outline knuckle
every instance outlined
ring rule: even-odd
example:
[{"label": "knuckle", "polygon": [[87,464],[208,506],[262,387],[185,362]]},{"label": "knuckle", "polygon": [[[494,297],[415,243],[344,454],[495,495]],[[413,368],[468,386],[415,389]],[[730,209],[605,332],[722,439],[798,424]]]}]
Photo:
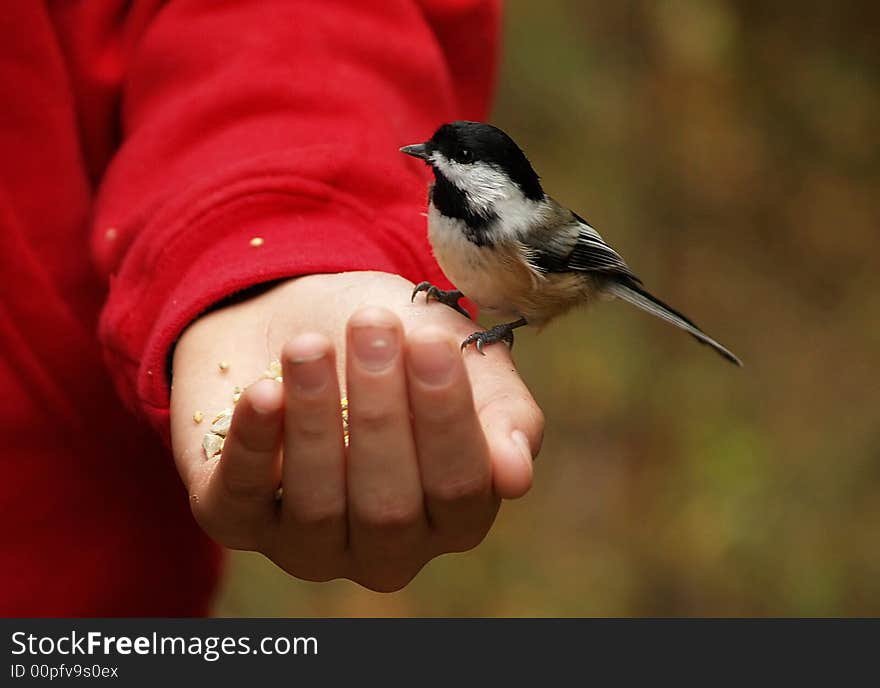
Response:
[{"label": "knuckle", "polygon": [[372,504],[363,508],[358,517],[364,525],[372,529],[387,531],[395,531],[404,530],[415,524],[419,517],[420,507],[397,499],[385,499],[377,500]]},{"label": "knuckle", "polygon": [[392,429],[399,424],[400,418],[399,414],[390,409],[382,407],[378,405],[368,405],[352,413],[351,424],[358,426],[358,432],[366,432],[378,434]]},{"label": "knuckle", "polygon": [[335,526],[345,517],[345,506],[344,499],[326,502],[314,503],[297,503],[290,506],[290,512],[294,520],[298,525],[312,529],[320,529]]},{"label": "knuckle", "polygon": [[435,485],[426,488],[430,497],[440,502],[449,503],[473,499],[487,494],[491,485],[491,475],[486,471],[475,475],[463,476],[451,476],[439,482]]},{"label": "knuckle", "polygon": [[[310,441],[315,442],[323,440],[328,437],[332,426],[325,417],[306,415],[301,415],[296,418],[293,430],[293,433],[299,441]],[[338,427],[341,428],[341,420]]]},{"label": "knuckle", "polygon": [[468,413],[473,413],[473,408],[471,400],[464,400],[444,394],[431,399],[427,409],[421,408],[417,421],[433,428],[449,428],[467,417]]}]

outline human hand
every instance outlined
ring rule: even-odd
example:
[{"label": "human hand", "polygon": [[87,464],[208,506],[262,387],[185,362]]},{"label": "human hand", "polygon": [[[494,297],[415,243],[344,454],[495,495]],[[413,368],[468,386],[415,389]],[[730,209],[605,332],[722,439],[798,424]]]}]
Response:
[{"label": "human hand", "polygon": [[[193,513],[205,532],[227,547],[260,551],[292,575],[314,581],[345,577],[380,592],[402,589],[433,556],[475,547],[489,531],[501,498],[518,498],[531,487],[533,457],[540,447],[544,417],[517,374],[505,346],[487,347],[485,358],[472,350],[459,353],[459,342],[475,329],[472,322],[442,304],[410,303],[411,282],[385,273],[358,272],[304,277],[288,281],[244,302],[219,309],[195,321],[181,337],[175,350],[171,410],[171,430],[176,463],[190,494]],[[233,388],[255,381],[273,358],[282,360],[284,383],[264,379],[246,389],[238,402],[221,458],[206,459],[200,446],[207,425],[193,423],[193,412],[200,409],[207,419],[230,404]],[[340,414],[340,386],[347,390],[351,444],[344,446]],[[231,362],[225,374],[216,367],[221,359]],[[281,500],[274,499],[278,485],[283,487]]]}]

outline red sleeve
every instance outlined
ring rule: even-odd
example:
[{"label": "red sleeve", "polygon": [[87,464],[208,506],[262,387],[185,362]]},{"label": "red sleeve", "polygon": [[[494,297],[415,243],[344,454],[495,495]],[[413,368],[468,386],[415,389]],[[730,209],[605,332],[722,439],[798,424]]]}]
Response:
[{"label": "red sleeve", "polygon": [[[368,269],[399,273],[412,280],[443,280],[427,246],[424,216],[427,174],[423,167],[398,153],[399,146],[427,138],[440,123],[456,118],[484,119],[497,49],[498,2],[474,0],[390,0],[386,2],[291,0],[224,2],[205,0],[127,7],[140,29],[117,20],[104,34],[118,31],[113,50],[94,56],[95,84],[103,74],[121,73],[121,142],[100,181],[92,243],[98,267],[109,276],[110,290],[99,328],[109,365],[126,402],[142,408],[162,433],[167,433],[168,393],[165,369],[168,353],[185,326],[211,305],[244,288],[275,279],[313,273]],[[262,237],[262,246],[252,247],[251,238]]]}]

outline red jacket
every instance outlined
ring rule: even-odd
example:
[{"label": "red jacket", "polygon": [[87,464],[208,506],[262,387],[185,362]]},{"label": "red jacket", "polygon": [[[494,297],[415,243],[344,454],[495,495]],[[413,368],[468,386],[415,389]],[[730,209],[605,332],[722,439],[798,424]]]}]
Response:
[{"label": "red jacket", "polygon": [[[167,356],[180,332],[203,310],[239,289],[278,278],[318,272],[373,269],[399,273],[413,280],[441,279],[429,253],[424,231],[425,175],[396,149],[427,138],[443,120],[484,118],[497,45],[498,2],[474,0],[244,0],[240,2],[128,0],[11,0],[0,13],[0,343],[0,496],[3,520],[0,553],[0,615],[192,615],[205,613],[216,585],[220,552],[195,525],[166,444],[168,429]],[[271,250],[253,250],[248,241],[257,234]]]}]

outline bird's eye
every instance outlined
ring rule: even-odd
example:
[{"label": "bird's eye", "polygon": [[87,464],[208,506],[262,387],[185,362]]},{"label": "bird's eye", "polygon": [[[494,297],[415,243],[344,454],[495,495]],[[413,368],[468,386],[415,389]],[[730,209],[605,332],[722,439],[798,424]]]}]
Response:
[{"label": "bird's eye", "polygon": [[464,162],[470,162],[472,158],[472,152],[468,149],[464,148],[460,150],[459,155],[460,159]]}]

